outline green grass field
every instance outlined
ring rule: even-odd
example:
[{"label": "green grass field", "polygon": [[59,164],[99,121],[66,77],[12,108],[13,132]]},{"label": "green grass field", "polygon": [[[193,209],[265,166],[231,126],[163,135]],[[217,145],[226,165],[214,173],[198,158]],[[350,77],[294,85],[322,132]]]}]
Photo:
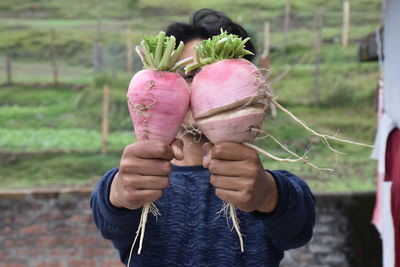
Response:
[{"label": "green grass field", "polygon": [[[190,12],[203,6],[222,10],[246,27],[260,51],[263,42],[262,25],[268,19],[271,29],[271,78],[275,77],[307,52],[311,56],[301,64],[297,65],[287,77],[272,86],[278,101],[315,130],[348,139],[372,144],[376,130],[375,107],[375,93],[379,68],[377,62],[360,63],[357,58],[358,40],[380,26],[380,1],[372,0],[352,1],[351,9],[350,45],[346,48],[341,47],[341,2],[326,2],[311,0],[293,2],[289,41],[286,54],[283,48],[284,35],[282,30],[284,1],[229,0],[213,1],[209,0],[195,1],[178,0],[173,2],[162,1],[124,0],[115,1],[73,0],[69,1],[53,0],[2,0],[0,6],[0,85],[6,81],[4,59],[6,50],[11,54],[14,86],[0,86],[0,189],[37,187],[78,186],[91,186],[108,169],[117,165],[124,146],[134,141],[132,126],[126,105],[126,89],[132,75],[125,71],[125,27],[131,27],[135,45],[144,35],[156,33],[172,22],[186,20]],[[280,111],[276,119],[266,118],[264,128],[297,153],[303,154],[308,146],[308,159],[320,167],[336,167],[333,173],[319,172],[301,163],[282,163],[261,157],[266,169],[287,169],[303,177],[315,191],[356,191],[373,190],[375,186],[375,162],[370,159],[371,149],[347,144],[331,143],[339,150],[346,153],[338,157]],[[324,23],[321,53],[320,97],[318,106],[312,106],[314,80],[315,40],[315,14],[322,5]],[[113,152],[108,155],[101,155],[101,122],[102,84],[106,81],[111,87],[110,112],[110,148]],[[60,87],[51,86],[52,78],[50,45],[52,29],[56,29]],[[105,66],[102,73],[94,75],[92,65],[93,44],[100,37],[105,53]],[[269,139],[257,140],[257,145],[280,157],[289,157]],[[140,69],[140,63],[135,57],[135,69]]]}]

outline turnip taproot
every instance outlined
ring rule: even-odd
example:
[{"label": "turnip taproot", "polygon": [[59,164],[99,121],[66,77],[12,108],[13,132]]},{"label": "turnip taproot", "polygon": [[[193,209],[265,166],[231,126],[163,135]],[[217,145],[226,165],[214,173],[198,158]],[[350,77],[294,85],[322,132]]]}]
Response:
[{"label": "turnip taproot", "polygon": [[[136,51],[140,57],[144,65],[144,69],[135,74],[130,82],[127,95],[128,101],[128,107],[135,131],[136,136],[139,141],[148,140],[162,140],[169,144],[174,140],[189,109],[190,96],[188,84],[181,76],[174,71],[186,62],[176,62],[185,45],[181,42],[175,50],[175,38],[172,36],[166,37],[164,32],[160,32],[158,36],[146,38],[136,47]],[[153,203],[148,203],[143,206],[140,222],[131,249],[128,261],[128,267],[130,261],[135,243],[140,233],[140,238],[138,254],[141,253],[147,218],[149,211],[155,216],[159,215],[159,211]]]},{"label": "turnip taproot", "polygon": [[[333,171],[327,168],[319,168],[307,160],[305,156],[299,156],[280,143],[277,139],[261,128],[265,111],[269,105],[274,105],[279,109],[287,114],[295,121],[305,128],[311,134],[317,136],[335,153],[340,153],[329,145],[329,139],[361,145],[365,144],[348,141],[332,136],[321,134],[313,130],[278,103],[259,69],[249,61],[241,58],[250,53],[244,48],[248,38],[242,40],[237,36],[221,30],[221,34],[201,42],[196,48],[197,53],[196,62],[185,67],[186,72],[200,68],[191,85],[191,108],[195,121],[203,134],[213,143],[224,141],[238,142],[254,149],[275,160],[291,162],[301,161],[319,170]],[[295,158],[279,158],[251,144],[258,133],[262,133],[274,141]],[[241,250],[244,251],[243,241],[236,215],[236,208],[231,204],[224,203],[222,210],[226,215],[231,217],[233,225],[239,237]]]}]

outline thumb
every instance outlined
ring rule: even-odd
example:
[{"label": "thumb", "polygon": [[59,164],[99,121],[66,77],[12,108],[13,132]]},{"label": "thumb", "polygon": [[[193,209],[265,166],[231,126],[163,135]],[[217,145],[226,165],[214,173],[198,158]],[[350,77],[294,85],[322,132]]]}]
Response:
[{"label": "thumb", "polygon": [[213,148],[213,144],[209,142],[208,142],[202,145],[203,152],[203,166],[206,168],[208,168],[209,163],[211,159],[212,150]]},{"label": "thumb", "polygon": [[174,158],[178,160],[183,160],[184,158],[183,148],[183,144],[182,140],[178,139],[176,139],[171,143],[171,147],[172,149],[174,154]]}]

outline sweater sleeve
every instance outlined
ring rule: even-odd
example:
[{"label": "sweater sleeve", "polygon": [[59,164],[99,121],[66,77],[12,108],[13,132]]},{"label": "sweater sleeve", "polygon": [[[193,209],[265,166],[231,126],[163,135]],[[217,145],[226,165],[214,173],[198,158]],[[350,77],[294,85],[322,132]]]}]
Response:
[{"label": "sweater sleeve", "polygon": [[118,171],[118,168],[114,168],[107,172],[96,186],[91,196],[90,203],[93,213],[94,222],[104,238],[112,241],[115,248],[119,251],[121,260],[126,260],[135,235],[135,233],[139,224],[141,213],[141,209],[133,210],[122,208],[118,208],[112,205],[109,200],[109,196],[111,183],[115,175]]},{"label": "sweater sleeve", "polygon": [[278,190],[279,198],[277,206],[271,213],[264,213],[257,211],[251,213],[257,219],[262,220],[268,236],[278,249],[285,250],[296,248],[304,245],[311,239],[315,222],[315,201],[314,197],[306,183],[290,172],[281,170],[268,171],[275,179]]}]

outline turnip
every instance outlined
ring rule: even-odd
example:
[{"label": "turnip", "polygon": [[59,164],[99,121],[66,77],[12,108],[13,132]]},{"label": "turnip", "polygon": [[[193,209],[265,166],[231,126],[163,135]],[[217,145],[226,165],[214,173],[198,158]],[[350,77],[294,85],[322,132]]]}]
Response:
[{"label": "turnip", "polygon": [[[357,143],[318,133],[310,128],[306,124],[280,105],[276,100],[262,74],[258,68],[250,62],[241,57],[252,53],[244,48],[249,38],[243,40],[235,35],[225,32],[221,30],[221,34],[203,41],[196,47],[197,61],[185,67],[186,72],[200,68],[191,85],[191,108],[195,121],[203,134],[213,143],[228,141],[240,143],[252,148],[275,160],[291,162],[301,161],[319,170],[333,171],[327,168],[319,168],[307,160],[305,156],[299,156],[280,143],[277,139],[261,128],[265,112],[269,105],[274,105],[279,109],[287,114],[295,121],[305,128],[311,134],[317,136],[323,141],[328,148],[337,153],[339,152],[330,146],[329,139],[361,145],[366,144]],[[251,144],[259,132],[265,134],[295,158],[279,158]],[[233,225],[239,237],[241,251],[244,251],[243,241],[236,215],[236,209],[232,204],[224,203],[222,210],[226,215],[231,217]]]},{"label": "turnip", "polygon": [[[160,32],[158,36],[146,38],[136,47],[136,51],[140,57],[143,63],[144,69],[135,74],[130,82],[127,95],[128,101],[128,107],[135,131],[136,136],[139,141],[148,140],[161,140],[170,144],[175,138],[188,111],[190,98],[189,88],[185,80],[178,74],[174,72],[177,68],[184,65],[186,61],[176,62],[185,45],[181,42],[175,50],[176,42],[174,36],[166,37],[164,32]],[[140,238],[138,254],[141,253],[146,224],[149,211],[156,216],[160,214],[157,208],[153,203],[148,203],[143,206],[140,222],[131,249],[128,261],[128,266],[131,259],[134,246],[140,233]]]}]

